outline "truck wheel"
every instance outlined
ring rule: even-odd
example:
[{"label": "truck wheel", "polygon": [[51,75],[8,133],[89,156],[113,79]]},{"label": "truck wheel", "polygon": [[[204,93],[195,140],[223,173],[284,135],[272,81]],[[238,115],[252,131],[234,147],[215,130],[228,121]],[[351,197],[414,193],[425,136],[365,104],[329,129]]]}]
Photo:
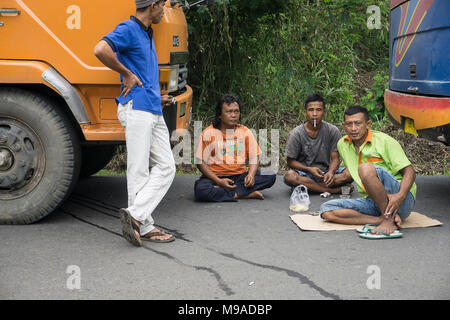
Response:
[{"label": "truck wheel", "polygon": [[117,145],[100,145],[96,146],[82,146],[82,161],[80,174],[80,178],[84,178],[96,173],[105,167],[115,155],[117,147]]},{"label": "truck wheel", "polygon": [[11,88],[0,88],[0,224],[24,224],[38,221],[56,209],[70,193],[78,178],[80,167],[80,159],[81,155],[78,135],[71,123],[63,112],[42,97],[27,91]]}]

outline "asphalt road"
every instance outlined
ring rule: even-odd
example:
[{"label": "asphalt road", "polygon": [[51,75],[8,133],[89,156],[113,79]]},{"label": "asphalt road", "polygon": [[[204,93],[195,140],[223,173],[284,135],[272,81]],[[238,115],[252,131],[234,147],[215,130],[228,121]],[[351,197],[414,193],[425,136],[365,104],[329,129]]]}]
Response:
[{"label": "asphalt road", "polygon": [[[264,192],[265,200],[242,200],[237,203],[195,203],[193,195],[194,176],[177,176],[167,195],[154,213],[155,223],[177,235],[177,241],[168,244],[146,243],[140,248],[133,247],[122,237],[118,209],[126,205],[126,177],[111,177],[95,176],[80,182],[67,202],[58,210],[38,223],[21,226],[0,226],[0,299],[231,299],[236,300],[287,299],[450,299],[450,248],[449,244],[450,206],[450,177],[417,177],[418,195],[415,210],[443,222],[440,227],[405,229],[403,238],[391,240],[361,240],[355,231],[306,232],[299,229],[289,218],[289,190],[279,176],[274,187]],[[312,194],[311,211],[317,210],[324,199]]]}]

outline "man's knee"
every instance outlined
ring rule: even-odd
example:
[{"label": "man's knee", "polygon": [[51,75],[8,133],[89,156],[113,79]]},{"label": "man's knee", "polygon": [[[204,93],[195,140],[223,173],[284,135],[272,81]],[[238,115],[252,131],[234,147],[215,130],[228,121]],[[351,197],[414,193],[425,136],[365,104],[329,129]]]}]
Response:
[{"label": "man's knee", "polygon": [[287,184],[294,185],[296,181],[299,176],[299,174],[295,171],[291,169],[287,171],[284,177]]},{"label": "man's knee", "polygon": [[334,221],[335,216],[334,212],[338,207],[336,203],[335,204],[336,200],[331,200],[324,203],[320,206],[319,211],[321,212],[320,217],[325,220],[330,221]]},{"label": "man's knee", "polygon": [[194,187],[194,191],[195,199],[198,201],[209,201],[210,196],[211,188],[213,188],[213,185],[207,181],[203,180],[205,179],[201,179],[196,181]]},{"label": "man's knee", "polygon": [[267,175],[268,184],[267,182],[269,188],[275,184],[276,180],[276,174],[271,174]]},{"label": "man's knee", "polygon": [[374,165],[370,163],[363,163],[358,166],[358,174],[361,179],[364,179],[369,177],[373,177],[377,175],[376,170]]}]

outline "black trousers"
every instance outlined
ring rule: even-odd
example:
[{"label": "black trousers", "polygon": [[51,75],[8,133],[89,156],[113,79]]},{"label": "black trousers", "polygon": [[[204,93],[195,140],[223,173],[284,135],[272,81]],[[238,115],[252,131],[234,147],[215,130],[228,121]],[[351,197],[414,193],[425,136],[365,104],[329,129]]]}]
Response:
[{"label": "black trousers", "polygon": [[228,178],[234,181],[236,188],[232,190],[216,186],[212,180],[203,176],[195,181],[195,197],[197,201],[206,202],[233,202],[238,200],[233,197],[236,193],[240,198],[253,192],[269,188],[276,182],[276,174],[261,174],[259,170],[255,176],[255,182],[254,186],[248,188],[244,186],[244,180],[248,173],[248,172],[238,175],[222,177],[220,178]]}]

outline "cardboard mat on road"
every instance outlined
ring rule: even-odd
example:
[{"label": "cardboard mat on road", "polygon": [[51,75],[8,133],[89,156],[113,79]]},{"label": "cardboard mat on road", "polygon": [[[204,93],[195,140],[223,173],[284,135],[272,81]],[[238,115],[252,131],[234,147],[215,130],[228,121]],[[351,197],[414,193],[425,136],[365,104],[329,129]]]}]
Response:
[{"label": "cardboard mat on road", "polygon": [[[291,220],[302,230],[309,231],[326,231],[349,230],[353,230],[361,226],[359,225],[343,225],[325,221],[319,216],[315,216],[308,214],[294,214],[290,216]],[[410,216],[402,222],[402,228],[406,228],[429,227],[443,225],[440,221],[430,218],[424,215],[417,212],[411,212]]]}]

